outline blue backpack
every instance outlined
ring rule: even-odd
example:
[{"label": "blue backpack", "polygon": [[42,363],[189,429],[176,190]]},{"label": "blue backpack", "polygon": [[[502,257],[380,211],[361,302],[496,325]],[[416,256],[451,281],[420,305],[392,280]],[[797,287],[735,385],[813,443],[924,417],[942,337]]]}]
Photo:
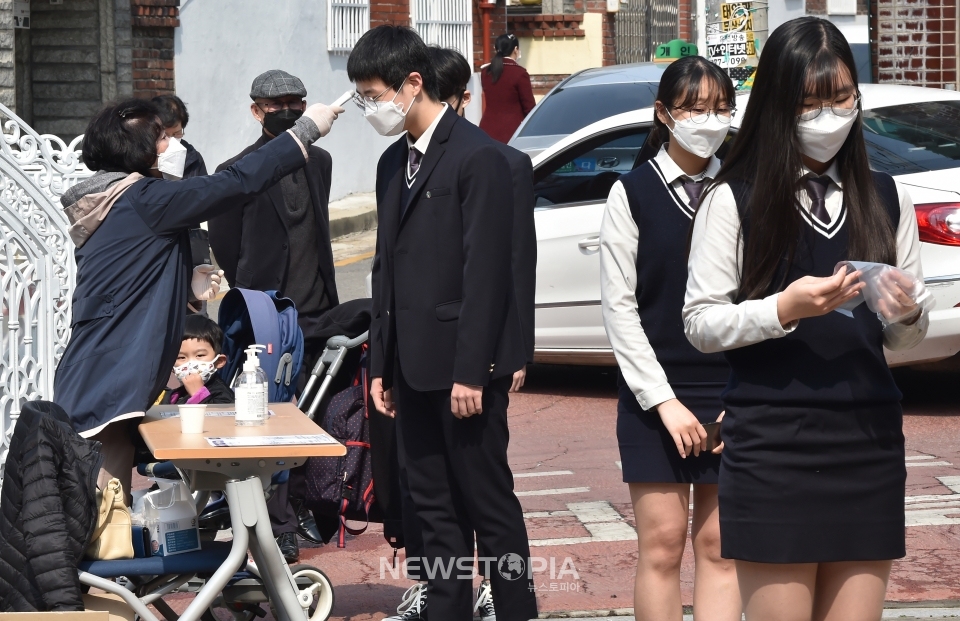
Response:
[{"label": "blue backpack", "polygon": [[230,290],[221,301],[219,312],[219,324],[224,334],[222,352],[227,356],[227,363],[220,371],[221,378],[231,384],[246,357],[244,350],[254,344],[262,344],[267,348],[259,354],[260,364],[268,378],[269,402],[288,402],[292,400],[297,389],[297,382],[303,361],[304,339],[297,320],[298,316],[294,303],[290,300],[279,296],[276,291],[265,292],[236,288]]}]

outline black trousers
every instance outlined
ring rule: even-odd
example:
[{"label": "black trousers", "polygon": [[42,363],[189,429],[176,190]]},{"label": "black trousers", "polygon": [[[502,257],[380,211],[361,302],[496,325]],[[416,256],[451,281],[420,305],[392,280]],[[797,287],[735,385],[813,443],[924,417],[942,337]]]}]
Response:
[{"label": "black trousers", "polygon": [[[483,390],[483,413],[463,419],[455,418],[450,409],[450,391],[419,392],[408,386],[399,371],[395,388],[398,410],[398,443],[405,465],[407,483],[422,533],[425,562],[431,567],[421,567],[422,576],[429,580],[429,613],[432,618],[448,621],[470,621],[473,617],[472,579],[462,576],[472,568],[474,553],[474,532],[481,550],[493,558],[489,571],[499,621],[526,621],[537,618],[536,599],[529,573],[529,546],[520,503],[513,492],[513,478],[507,460],[508,429],[507,422],[508,391],[512,380],[510,376],[494,380]],[[518,560],[522,562],[522,571],[518,571]]]}]

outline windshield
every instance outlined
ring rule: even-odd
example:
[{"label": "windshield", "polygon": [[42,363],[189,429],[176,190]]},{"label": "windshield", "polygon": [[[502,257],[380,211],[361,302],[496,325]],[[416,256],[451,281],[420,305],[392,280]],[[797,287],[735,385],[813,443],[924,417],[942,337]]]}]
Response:
[{"label": "windshield", "polygon": [[863,126],[870,161],[873,168],[893,175],[915,173],[956,167],[960,156],[960,101],[941,101],[914,103],[880,108],[864,111]]},{"label": "windshield", "polygon": [[556,90],[542,101],[534,110],[518,136],[522,137],[553,135],[568,135],[597,121],[626,112],[652,106],[655,102],[658,83],[652,82],[639,82],[596,85],[588,87],[574,87]]}]

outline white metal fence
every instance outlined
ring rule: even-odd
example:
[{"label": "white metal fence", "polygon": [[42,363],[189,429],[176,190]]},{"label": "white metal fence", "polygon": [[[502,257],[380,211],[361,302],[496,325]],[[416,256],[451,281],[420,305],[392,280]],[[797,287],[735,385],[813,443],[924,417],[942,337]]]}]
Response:
[{"label": "white metal fence", "polygon": [[472,68],[473,64],[473,23],[472,2],[468,0],[411,0],[412,25],[427,44],[456,49],[464,55]]},{"label": "white metal fence", "polygon": [[0,105],[1,136],[0,143],[0,476],[15,424],[24,401],[52,398],[54,372],[70,336],[71,300],[76,274],[72,243],[67,232],[68,222],[60,207],[59,198],[67,188],[92,173],[81,164],[78,149],[82,136],[67,144],[54,135],[39,135],[7,108]]},{"label": "white metal fence", "polygon": [[369,0],[327,0],[327,49],[331,52],[347,53],[352,50],[357,41],[370,28],[370,7]]}]

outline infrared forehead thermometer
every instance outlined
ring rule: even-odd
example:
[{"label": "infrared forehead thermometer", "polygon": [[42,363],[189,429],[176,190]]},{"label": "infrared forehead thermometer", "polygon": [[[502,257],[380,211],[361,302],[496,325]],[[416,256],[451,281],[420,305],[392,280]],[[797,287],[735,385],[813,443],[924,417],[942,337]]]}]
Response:
[{"label": "infrared forehead thermometer", "polygon": [[331,105],[333,106],[340,107],[344,107],[345,104],[353,98],[354,92],[353,90],[348,90]]}]

